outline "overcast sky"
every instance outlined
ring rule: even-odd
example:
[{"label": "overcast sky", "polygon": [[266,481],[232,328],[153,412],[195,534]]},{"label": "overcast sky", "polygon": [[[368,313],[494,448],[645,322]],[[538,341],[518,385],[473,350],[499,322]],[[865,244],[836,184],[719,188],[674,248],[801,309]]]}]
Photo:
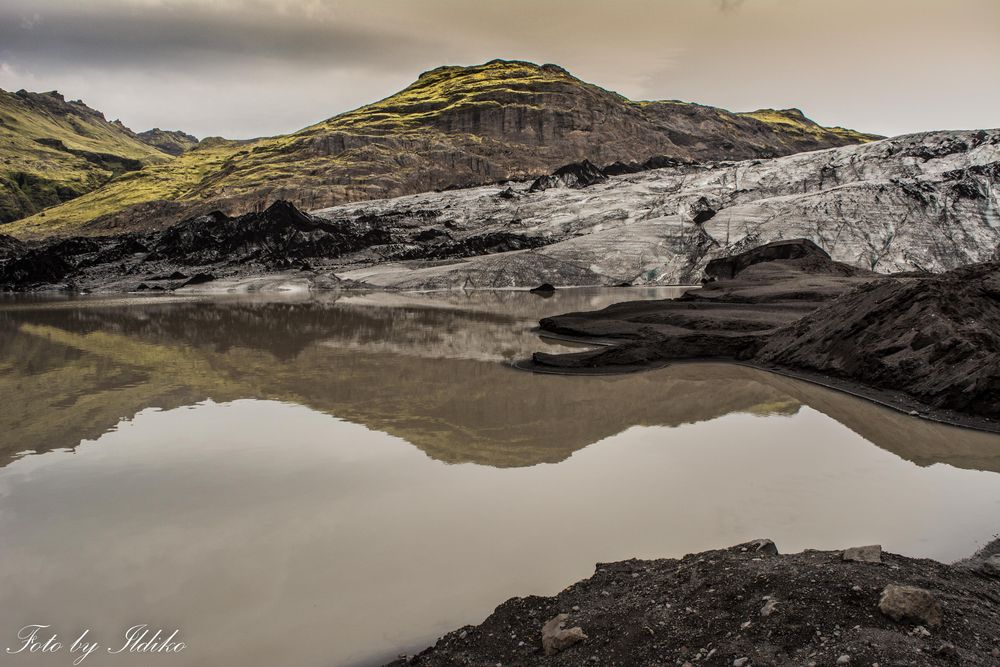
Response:
[{"label": "overcast sky", "polygon": [[285,133],[388,95],[410,84],[422,71],[444,64],[478,64],[497,57],[560,64],[581,78],[636,99],[682,99],[741,111],[767,107],[797,107],[818,122],[890,135],[933,129],[1000,127],[1000,0],[504,0],[497,2],[442,0],[4,0],[0,4],[0,89],[59,90],[70,99],[80,99],[136,130],[158,127],[237,138]]}]

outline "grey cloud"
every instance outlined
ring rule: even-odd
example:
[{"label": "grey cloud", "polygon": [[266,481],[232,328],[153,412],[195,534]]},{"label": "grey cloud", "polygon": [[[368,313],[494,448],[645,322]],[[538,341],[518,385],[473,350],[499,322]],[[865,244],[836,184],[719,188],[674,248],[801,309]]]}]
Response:
[{"label": "grey cloud", "polygon": [[122,0],[68,6],[50,2],[14,3],[0,7],[0,53],[5,59],[34,66],[43,63],[73,64],[107,68],[169,67],[222,64],[226,61],[270,60],[308,68],[363,63],[367,68],[396,67],[399,62],[427,50],[428,42],[411,36],[340,21],[332,10],[321,10],[301,14],[282,9],[283,4],[246,1],[208,4],[182,2],[138,3]]},{"label": "grey cloud", "polygon": [[729,12],[737,10],[744,4],[746,0],[713,0],[715,5],[720,11]]}]

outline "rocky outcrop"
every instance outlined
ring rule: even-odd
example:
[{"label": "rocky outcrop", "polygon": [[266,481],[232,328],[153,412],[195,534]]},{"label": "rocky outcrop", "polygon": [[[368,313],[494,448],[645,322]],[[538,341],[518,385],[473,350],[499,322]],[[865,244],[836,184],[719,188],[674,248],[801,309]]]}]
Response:
[{"label": "rocky outcrop", "polygon": [[734,278],[747,268],[756,264],[778,260],[789,260],[809,257],[829,265],[830,256],[813,242],[806,239],[792,239],[785,241],[776,241],[733,256],[719,258],[712,260],[706,265],[705,274],[708,280],[728,280]]},{"label": "rocky outcrop", "polygon": [[569,164],[559,168],[550,175],[542,176],[535,180],[529,188],[528,192],[536,192],[553,188],[565,187],[576,188],[582,188],[608,180],[604,171],[594,165],[588,159],[581,162]]},{"label": "rocky outcrop", "polygon": [[137,133],[136,136],[145,143],[156,148],[169,155],[177,156],[198,145],[199,141],[196,137],[178,130],[162,130],[158,127],[153,129]]},{"label": "rocky outcrop", "polygon": [[[910,664],[931,667],[964,664],[996,665],[1000,652],[991,640],[999,633],[994,582],[965,567],[885,553],[885,564],[842,561],[839,551],[813,551],[764,557],[747,544],[670,559],[625,561],[598,565],[593,576],[568,586],[556,596],[513,598],[500,605],[481,625],[457,629],[417,655],[399,659],[391,665],[426,667],[469,665],[698,664],[743,666],[760,665],[876,665]],[[552,651],[552,626],[572,625],[573,640]]]},{"label": "rocky outcrop", "polygon": [[[107,289],[121,291],[179,288],[206,282],[220,276],[242,276],[293,268],[310,271],[305,259],[315,257],[333,258],[386,240],[388,233],[376,224],[337,225],[306,215],[287,202],[278,202],[265,210],[231,218],[219,212],[189,220],[164,231],[97,238],[78,237],[32,246],[23,246],[5,259],[0,259],[0,289],[22,289],[38,286],[60,285],[77,289]],[[331,275],[327,282],[340,283]]]}]

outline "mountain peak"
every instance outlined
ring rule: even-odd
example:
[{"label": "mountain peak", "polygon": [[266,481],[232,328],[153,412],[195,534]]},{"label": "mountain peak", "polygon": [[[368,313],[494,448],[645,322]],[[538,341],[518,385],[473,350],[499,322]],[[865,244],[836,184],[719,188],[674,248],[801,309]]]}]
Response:
[{"label": "mountain peak", "polygon": [[[79,198],[24,224],[52,228],[60,225],[77,226],[98,218],[147,225],[214,208],[237,214],[263,200],[287,199],[306,211],[346,202],[514,179],[533,179],[569,163],[644,163],[654,157],[686,161],[762,158],[872,140],[872,136],[817,126],[797,111],[762,110],[748,114],[737,114],[710,106],[671,102],[638,102],[577,78],[560,65],[496,59],[475,66],[448,65],[424,72],[408,87],[386,98],[287,135],[240,142],[205,139],[193,146],[195,138],[172,132],[151,131],[137,136],[178,157],[173,162],[110,182],[97,195]],[[177,205],[155,206],[164,201]]]}]

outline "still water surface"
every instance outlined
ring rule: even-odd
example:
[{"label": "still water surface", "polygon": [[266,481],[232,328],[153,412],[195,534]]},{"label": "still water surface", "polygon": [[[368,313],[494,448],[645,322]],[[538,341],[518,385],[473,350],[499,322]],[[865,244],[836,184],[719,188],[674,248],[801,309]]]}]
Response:
[{"label": "still water surface", "polygon": [[[627,298],[665,298],[677,290],[566,290],[546,299],[526,293],[490,292],[187,300],[3,302],[0,311],[0,649],[17,645],[14,635],[24,624],[45,624],[71,640],[86,628],[105,646],[120,645],[123,630],[138,623],[179,631],[188,648],[176,656],[94,655],[93,665],[369,665],[418,649],[449,629],[481,621],[496,604],[513,595],[550,594],[593,572],[594,563],[634,557],[671,557],[767,535],[784,551],[881,543],[889,550],[951,561],[969,554],[1000,530],[1000,437],[923,422],[826,389],[753,370],[720,364],[677,365],[658,371],[619,377],[544,377],[510,369],[503,361],[564,346],[539,340],[531,329],[542,315],[600,307]],[[49,655],[4,655],[4,665],[69,665],[66,652]]]}]

